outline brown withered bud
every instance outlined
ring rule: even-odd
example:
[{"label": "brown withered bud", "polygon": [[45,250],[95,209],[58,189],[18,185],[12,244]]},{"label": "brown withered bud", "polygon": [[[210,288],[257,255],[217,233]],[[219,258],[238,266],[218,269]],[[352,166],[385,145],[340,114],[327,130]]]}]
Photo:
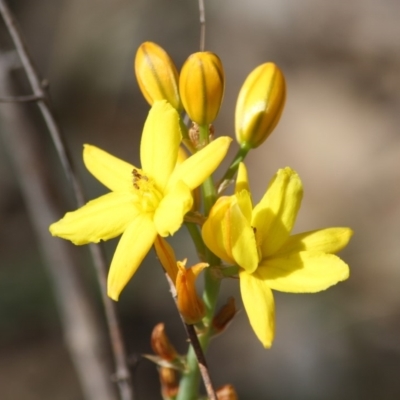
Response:
[{"label": "brown withered bud", "polygon": [[172,368],[164,367],[159,368],[159,374],[161,386],[161,391],[163,398],[172,398],[176,396],[178,392],[179,388],[178,374],[176,370]]},{"label": "brown withered bud", "polygon": [[185,269],[186,259],[182,262],[177,261],[178,269],[179,269],[176,280],[177,304],[178,309],[186,324],[192,325],[201,321],[205,314],[205,306],[203,301],[196,292],[195,281],[199,274],[209,264],[203,263],[199,263],[189,268]]},{"label": "brown withered bud", "polygon": [[227,326],[231,321],[237,312],[234,298],[230,297],[225,305],[217,312],[212,321],[212,325],[215,333],[221,333]]},{"label": "brown withered bud", "polygon": [[236,392],[234,388],[231,384],[227,384],[217,389],[216,393],[217,397],[218,400],[238,400],[238,397]]},{"label": "brown withered bud", "polygon": [[165,327],[164,323],[158,323],[154,328],[152,332],[151,339],[151,345],[154,353],[164,360],[168,361],[172,361],[178,357],[178,354],[174,347],[170,342],[167,336],[165,331]]}]

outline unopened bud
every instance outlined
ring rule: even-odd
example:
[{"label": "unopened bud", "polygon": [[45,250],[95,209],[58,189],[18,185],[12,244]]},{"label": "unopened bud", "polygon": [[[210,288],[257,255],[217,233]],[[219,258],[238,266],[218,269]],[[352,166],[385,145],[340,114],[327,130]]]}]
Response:
[{"label": "unopened bud", "polygon": [[182,106],[180,101],[178,85],[178,72],[172,60],[166,52],[159,46],[152,42],[144,42],[139,48],[136,54],[134,65],[135,74],[140,88],[147,102],[151,105],[158,100],[167,100],[178,112],[182,111]]},{"label": "unopened bud", "polygon": [[266,63],[259,66],[250,73],[246,79],[239,93],[236,106],[235,117],[235,123],[236,137],[238,142],[242,147],[255,148],[261,145],[271,133],[278,123],[284,107],[286,96],[286,87],[284,75],[278,67],[273,63]]},{"label": "unopened bud", "polygon": [[197,294],[195,283],[196,278],[203,269],[209,265],[205,263],[199,263],[187,269],[185,268],[186,260],[177,263],[179,269],[176,281],[177,301],[177,306],[179,311],[186,323],[190,325],[195,324],[201,321],[205,314],[205,307],[203,301]]},{"label": "unopened bud", "polygon": [[179,88],[182,101],[184,107],[191,120],[203,126],[209,124],[215,120],[220,108],[224,91],[224,71],[221,61],[217,55],[211,52],[199,52],[193,54],[187,59],[182,68],[179,80]]},{"label": "unopened bud", "polygon": [[217,399],[220,400],[238,400],[238,397],[236,392],[233,386],[229,384],[228,384],[221,387],[216,391]]},{"label": "unopened bud", "polygon": [[234,298],[230,297],[225,305],[217,312],[212,321],[212,325],[215,333],[219,333],[223,331],[231,321],[237,312]]},{"label": "unopened bud", "polygon": [[152,332],[151,339],[151,345],[154,352],[156,354],[162,359],[167,361],[171,361],[175,360],[178,356],[178,354],[174,347],[170,342],[168,337],[165,331],[165,327],[163,323],[158,323],[154,328]]},{"label": "unopened bud", "polygon": [[161,391],[163,398],[174,398],[177,394],[179,389],[178,374],[176,370],[172,368],[164,367],[159,368],[159,374],[161,386]]}]

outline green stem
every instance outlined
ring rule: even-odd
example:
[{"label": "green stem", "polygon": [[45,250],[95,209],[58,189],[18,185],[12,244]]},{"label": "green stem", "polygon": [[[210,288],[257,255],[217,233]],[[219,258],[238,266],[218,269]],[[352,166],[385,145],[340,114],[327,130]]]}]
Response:
[{"label": "green stem", "polygon": [[[211,252],[205,247],[197,227],[195,227],[196,231],[191,226],[189,231],[195,243],[197,251],[202,250],[201,253],[205,255],[205,260],[211,267],[204,269],[205,283],[203,298],[206,308],[206,315],[203,321],[208,327],[207,331],[202,334],[199,338],[199,340],[204,353],[206,351],[210,341],[211,331],[210,325],[214,313],[220,287],[220,278],[214,273],[213,266],[220,265],[220,260]],[[187,355],[187,371],[181,378],[179,391],[176,400],[196,400],[198,397],[198,393],[200,378],[200,373],[196,356],[191,345]],[[212,177],[210,177],[202,184],[202,190],[204,210],[204,215],[208,215],[217,198],[217,194]],[[208,126],[200,126],[200,142],[208,145],[209,139],[209,135]],[[199,239],[196,234],[200,235],[201,243]],[[189,230],[189,224],[186,224]]]},{"label": "green stem", "polygon": [[[176,400],[197,400],[199,396],[198,392],[200,380],[200,373],[198,365],[198,361],[194,349],[190,344],[187,356],[187,362],[186,364],[188,372],[184,374],[180,381],[179,390]],[[208,347],[210,336],[208,331],[207,334],[199,336],[199,341],[203,350],[203,351]]]},{"label": "green stem", "polygon": [[185,225],[188,230],[191,237],[195,245],[197,253],[198,256],[201,261],[204,261],[206,257],[206,249],[200,232],[197,225],[194,223],[190,222],[186,222]]},{"label": "green stem", "polygon": [[221,180],[218,186],[220,186],[224,184],[224,182],[228,181],[229,182],[234,176],[238,169],[240,163],[244,160],[251,148],[246,146],[240,147],[232,162],[230,166]]}]

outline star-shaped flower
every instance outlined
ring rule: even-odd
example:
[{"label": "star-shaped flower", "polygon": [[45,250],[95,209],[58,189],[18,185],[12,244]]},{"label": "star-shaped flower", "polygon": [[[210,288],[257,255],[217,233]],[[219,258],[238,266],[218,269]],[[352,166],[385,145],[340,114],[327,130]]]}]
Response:
[{"label": "star-shaped flower", "polygon": [[140,149],[142,170],[93,146],[85,145],[83,155],[86,168],[112,192],[91,201],[76,211],[67,213],[61,220],[51,225],[50,230],[53,236],[58,236],[69,240],[78,245],[110,239],[122,235],[112,260],[108,278],[108,295],[117,301],[120,293],[137,269],[156,239],[157,235],[164,237],[175,233],[183,222],[184,216],[191,208],[193,201],[191,191],[203,183],[216,169],[226,154],[231,140],[227,137],[220,137],[198,152],[177,166],[178,151],[181,140],[181,132],[179,126],[179,114],[167,101],[156,101],[150,111],[144,127]]},{"label": "star-shaped flower", "polygon": [[252,327],[264,347],[270,347],[273,341],[275,328],[274,301],[271,289],[285,292],[300,293],[311,293],[324,290],[333,285],[348,278],[349,270],[347,264],[334,254],[346,246],[352,234],[350,228],[330,228],[303,233],[290,236],[301,203],[303,190],[299,175],[288,167],[278,171],[261,201],[253,208],[248,182],[246,167],[242,163],[240,166],[234,195],[222,197],[217,201],[202,229],[202,234],[207,247],[219,257],[240,267],[239,272],[241,296]]}]

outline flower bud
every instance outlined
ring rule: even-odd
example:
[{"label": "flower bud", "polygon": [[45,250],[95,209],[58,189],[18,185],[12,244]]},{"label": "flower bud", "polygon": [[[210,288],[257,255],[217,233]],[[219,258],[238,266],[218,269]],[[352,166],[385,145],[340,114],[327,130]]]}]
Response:
[{"label": "flower bud", "polygon": [[233,297],[230,297],[225,305],[217,312],[212,321],[212,325],[215,333],[221,333],[227,326],[231,321],[237,312],[236,306],[235,305],[235,301]]},{"label": "flower bud", "polygon": [[176,281],[177,299],[177,304],[179,311],[186,323],[190,325],[195,324],[201,321],[205,314],[205,307],[203,301],[197,294],[195,284],[196,279],[199,274],[209,264],[203,263],[197,264],[187,269],[185,268],[186,260],[182,262],[177,262],[178,268],[179,269]]},{"label": "flower bud", "polygon": [[214,121],[219,111],[223,96],[224,88],[224,73],[222,64],[218,56],[211,52],[199,52],[193,54],[187,59],[182,68],[179,80],[179,88],[182,101],[184,107],[191,120],[202,126],[207,125]]},{"label": "flower bud", "polygon": [[140,88],[147,102],[151,105],[158,100],[167,100],[178,112],[182,111],[182,107],[179,95],[178,84],[178,72],[172,60],[166,52],[159,46],[152,42],[144,42],[139,48],[136,54],[134,65],[135,74]]},{"label": "flower bud", "polygon": [[174,347],[170,342],[167,336],[165,331],[165,327],[163,323],[158,323],[154,328],[152,332],[151,339],[151,345],[154,352],[156,354],[162,359],[167,361],[171,361],[175,360],[178,356],[178,354]]},{"label": "flower bud", "polygon": [[217,397],[218,400],[238,400],[238,397],[236,392],[233,386],[229,384],[227,384],[217,389],[216,393]]},{"label": "flower bud", "polygon": [[259,66],[250,73],[246,79],[239,93],[236,106],[235,117],[235,123],[236,137],[238,142],[242,147],[255,148],[261,145],[271,133],[278,123],[284,107],[286,96],[286,86],[284,76],[280,69],[273,63],[266,63]]}]

